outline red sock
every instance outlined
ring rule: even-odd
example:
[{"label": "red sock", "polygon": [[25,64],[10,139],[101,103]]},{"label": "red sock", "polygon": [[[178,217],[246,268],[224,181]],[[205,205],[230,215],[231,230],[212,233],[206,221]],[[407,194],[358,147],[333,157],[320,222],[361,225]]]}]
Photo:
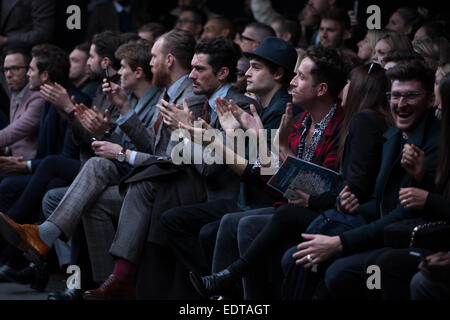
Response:
[{"label": "red sock", "polygon": [[128,261],[123,259],[117,258],[115,262],[113,273],[121,282],[130,283],[132,282],[132,277],[134,266],[133,264]]}]

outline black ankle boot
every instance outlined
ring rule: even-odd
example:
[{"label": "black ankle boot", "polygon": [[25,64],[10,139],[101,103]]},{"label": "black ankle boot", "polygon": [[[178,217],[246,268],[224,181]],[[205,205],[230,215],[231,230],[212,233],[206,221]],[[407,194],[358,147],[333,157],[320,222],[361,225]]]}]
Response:
[{"label": "black ankle boot", "polygon": [[201,297],[206,299],[213,296],[226,296],[233,295],[235,287],[240,285],[239,284],[241,278],[233,275],[227,268],[217,273],[213,273],[212,275],[201,277],[194,272],[190,272],[190,279],[194,287]]},{"label": "black ankle boot", "polygon": [[45,291],[47,285],[49,280],[49,272],[47,262],[44,263],[39,265],[32,264],[31,262],[30,267],[34,269],[34,277],[33,282],[32,282],[30,287],[33,289],[40,291]]}]

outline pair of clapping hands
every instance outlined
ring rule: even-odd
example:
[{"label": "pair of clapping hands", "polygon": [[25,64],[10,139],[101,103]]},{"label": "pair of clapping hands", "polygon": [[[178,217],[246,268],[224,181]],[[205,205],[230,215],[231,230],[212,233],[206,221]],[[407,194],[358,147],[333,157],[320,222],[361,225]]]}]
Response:
[{"label": "pair of clapping hands", "polygon": [[[245,130],[251,130],[254,132],[264,129],[263,125],[254,105],[250,105],[251,114],[247,113],[238,106],[232,99],[228,101],[220,97],[216,97],[215,102],[216,103],[215,108],[219,121],[224,131],[231,134],[233,133],[235,129],[241,128]],[[180,128],[188,131],[193,138],[196,134],[204,134],[206,130],[214,129],[202,118],[197,118],[197,120],[200,124],[200,126],[194,124],[195,119],[193,114],[190,110],[186,99],[183,100],[183,106],[180,106],[173,103],[170,103],[162,99],[160,104],[156,104],[158,109],[162,115],[165,123],[174,130]]]},{"label": "pair of clapping hands", "polygon": [[[413,176],[417,182],[420,182],[424,177],[426,170],[425,156],[423,151],[417,146],[410,144],[405,144],[402,152],[402,156],[400,162],[403,169]],[[416,188],[400,188],[399,195],[399,200],[401,205],[406,208],[413,209],[423,209],[428,195],[428,191]],[[346,185],[339,195],[338,209],[344,212],[350,213],[350,214],[357,210],[359,206],[359,202],[357,198]]]}]

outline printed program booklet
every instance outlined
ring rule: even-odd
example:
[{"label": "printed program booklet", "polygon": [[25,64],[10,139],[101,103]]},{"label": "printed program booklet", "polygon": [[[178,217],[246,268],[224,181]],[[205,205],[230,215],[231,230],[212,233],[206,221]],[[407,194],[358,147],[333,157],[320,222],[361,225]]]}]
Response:
[{"label": "printed program booklet", "polygon": [[283,194],[286,199],[299,199],[299,195],[293,189],[299,189],[310,195],[315,195],[334,190],[340,186],[341,176],[336,172],[329,169],[300,159],[292,156],[288,156],[276,173],[268,182],[268,185]]}]

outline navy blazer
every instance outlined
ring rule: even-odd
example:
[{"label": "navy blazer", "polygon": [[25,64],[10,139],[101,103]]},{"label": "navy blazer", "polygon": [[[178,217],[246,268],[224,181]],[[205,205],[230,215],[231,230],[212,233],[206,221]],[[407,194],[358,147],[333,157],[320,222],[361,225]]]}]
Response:
[{"label": "navy blazer", "polygon": [[[383,232],[384,227],[391,223],[407,218],[420,217],[424,211],[420,210],[405,209],[397,200],[396,208],[388,212],[384,208],[384,204],[383,200],[386,192],[393,177],[397,175],[396,179],[400,182],[400,187],[417,187],[425,189],[430,189],[422,183],[417,184],[411,175],[399,167],[401,156],[401,146],[402,134],[400,130],[394,126],[385,133],[386,141],[383,146],[382,159],[378,176],[376,181],[374,193],[371,200],[360,206],[355,213],[361,215],[368,223],[355,229],[347,231],[340,235],[342,245],[345,253],[353,253],[383,246]],[[431,109],[423,115],[423,119],[418,123],[412,135],[408,138],[407,143],[416,145],[424,151],[427,170],[426,176],[434,176],[437,164],[437,155],[439,143],[440,129],[441,123],[434,117],[434,110]],[[403,170],[401,173],[396,170]]]},{"label": "navy blazer", "polygon": [[[37,153],[35,157],[31,162],[32,172],[34,172],[44,158],[49,155],[56,154],[60,154],[68,158],[77,159],[79,158],[79,149],[72,139],[71,125],[58,112],[53,104],[46,102],[41,114]],[[72,86],[67,89],[69,96],[74,96],[76,101],[90,106],[91,99],[80,91]]]}]

